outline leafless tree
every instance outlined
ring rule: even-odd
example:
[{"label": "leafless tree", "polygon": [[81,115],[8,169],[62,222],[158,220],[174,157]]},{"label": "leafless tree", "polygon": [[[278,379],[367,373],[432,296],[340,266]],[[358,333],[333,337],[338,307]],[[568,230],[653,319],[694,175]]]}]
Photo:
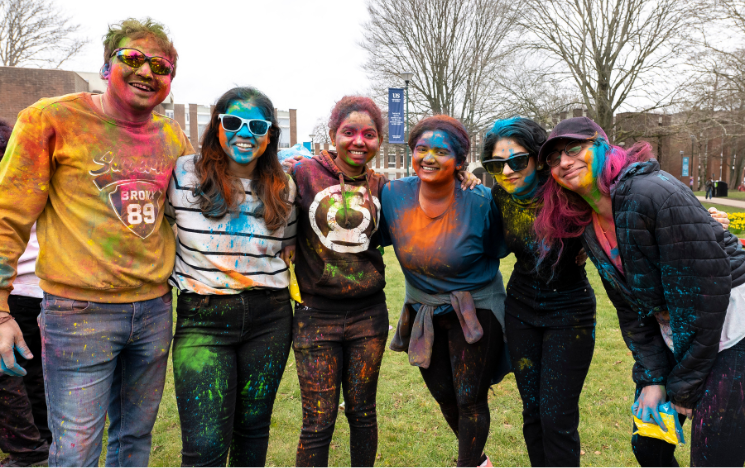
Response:
[{"label": "leafless tree", "polygon": [[499,103],[494,102],[498,95],[496,78],[505,53],[505,40],[515,23],[521,0],[369,0],[367,6],[370,19],[365,25],[364,38],[360,45],[370,55],[364,67],[379,93],[389,86],[403,84],[399,74],[406,71],[414,72],[414,77],[410,85],[410,101],[413,113],[421,115],[445,113],[459,119],[471,130],[477,129],[493,119]]},{"label": "leafless tree", "polygon": [[679,88],[671,79],[680,77],[680,67],[674,75],[669,69],[674,65],[680,66],[682,53],[687,42],[683,35],[685,28],[693,18],[694,0],[526,0],[525,13],[520,20],[525,32],[521,42],[525,49],[538,52],[546,58],[546,66],[552,68],[557,75],[571,75],[589,115],[611,136],[614,132],[614,114],[629,106],[647,111],[669,105]]},{"label": "leafless tree", "polygon": [[312,131],[313,137],[313,142],[323,144],[330,144],[332,143],[329,135],[328,116],[327,117],[318,119]]},{"label": "leafless tree", "polygon": [[[691,132],[699,137],[703,151],[702,156],[719,155],[724,163],[725,157],[729,159],[729,181],[742,181],[745,158],[742,150],[745,149],[745,0],[701,0],[695,31],[699,34],[693,38],[702,48],[688,61],[693,64],[697,79],[695,83],[687,89],[685,104],[681,111],[686,117],[686,123]],[[718,147],[710,148],[709,139],[718,139]],[[708,176],[705,169],[703,175]]]},{"label": "leafless tree", "polygon": [[566,85],[562,77],[558,77],[540,63],[527,58],[522,54],[515,54],[501,67],[497,76],[498,80],[498,88],[499,106],[495,109],[499,117],[508,117],[518,115],[529,117],[547,127],[553,127],[555,118],[562,112],[568,112],[583,105],[581,97],[573,88]]},{"label": "leafless tree", "polygon": [[63,15],[50,0],[0,0],[0,63],[5,66],[21,66],[25,65],[59,67],[66,61],[80,52],[87,41],[76,36],[80,25],[71,23],[71,19]]}]

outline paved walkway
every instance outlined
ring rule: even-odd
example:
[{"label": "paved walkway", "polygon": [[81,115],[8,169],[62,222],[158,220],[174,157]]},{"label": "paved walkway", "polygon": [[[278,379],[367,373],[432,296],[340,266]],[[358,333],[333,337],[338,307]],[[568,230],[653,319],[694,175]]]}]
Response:
[{"label": "paved walkway", "polygon": [[718,204],[732,207],[741,208],[745,209],[745,201],[734,200],[727,198],[721,198],[715,197],[712,199],[706,199],[705,197],[697,196],[698,200],[702,202],[714,204]]}]

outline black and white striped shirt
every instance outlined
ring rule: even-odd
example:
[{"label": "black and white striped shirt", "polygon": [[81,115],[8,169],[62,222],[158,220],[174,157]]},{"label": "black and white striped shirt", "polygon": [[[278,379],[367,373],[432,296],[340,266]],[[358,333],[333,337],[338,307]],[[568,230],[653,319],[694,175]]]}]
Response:
[{"label": "black and white striped shirt", "polygon": [[197,183],[194,173],[193,154],[178,159],[169,188],[165,214],[169,221],[177,225],[176,258],[174,269],[169,282],[180,290],[205,295],[224,295],[237,294],[247,289],[260,288],[282,289],[289,286],[289,270],[279,255],[284,247],[295,243],[297,223],[297,215],[294,201],[297,190],[294,181],[288,177],[290,186],[290,201],[293,205],[288,224],[272,232],[267,230],[263,218],[254,214],[261,203],[251,192],[249,180],[242,179],[246,198],[237,208],[220,219],[206,218],[202,214],[190,189]]}]

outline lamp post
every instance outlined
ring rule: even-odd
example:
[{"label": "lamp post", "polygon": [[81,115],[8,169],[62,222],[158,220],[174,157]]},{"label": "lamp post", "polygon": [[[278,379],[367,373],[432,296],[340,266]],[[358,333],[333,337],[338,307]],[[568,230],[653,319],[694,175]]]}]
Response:
[{"label": "lamp post", "polygon": [[[691,134],[690,133],[691,147],[691,160],[690,167],[692,167],[692,160],[694,156],[694,143],[696,139],[695,135]],[[699,184],[700,182],[700,159],[698,162],[697,174],[699,179]],[[698,188],[698,186],[695,187]]]},{"label": "lamp post", "polygon": [[408,112],[408,89],[409,83],[414,76],[414,72],[403,72],[399,75],[405,82],[405,96],[406,101],[405,120],[405,158],[404,162],[406,171],[407,178],[410,174],[409,167],[409,152],[408,139],[409,135]]},{"label": "lamp post", "polygon": [[315,150],[314,145],[314,140],[315,134],[313,133],[312,132],[309,136],[311,140],[311,149],[310,151],[311,155],[315,155],[314,150]]},{"label": "lamp post", "polygon": [[717,180],[721,181],[723,176],[723,150],[725,142],[725,138],[726,134],[723,129],[723,131],[722,138],[720,148],[720,170],[719,179]]}]

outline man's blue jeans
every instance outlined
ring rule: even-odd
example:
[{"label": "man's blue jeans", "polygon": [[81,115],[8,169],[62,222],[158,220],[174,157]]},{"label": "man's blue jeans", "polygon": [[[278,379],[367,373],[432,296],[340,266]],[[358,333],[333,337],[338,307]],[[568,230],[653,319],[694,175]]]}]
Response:
[{"label": "man's blue jeans", "polygon": [[100,455],[103,432],[107,410],[110,423],[106,466],[148,466],[152,433],[164,387],[167,363],[172,336],[171,293],[163,297],[134,303],[108,304],[71,300],[45,293],[39,320],[43,345],[42,354],[49,422],[53,440],[49,455],[49,466],[97,466]]}]

